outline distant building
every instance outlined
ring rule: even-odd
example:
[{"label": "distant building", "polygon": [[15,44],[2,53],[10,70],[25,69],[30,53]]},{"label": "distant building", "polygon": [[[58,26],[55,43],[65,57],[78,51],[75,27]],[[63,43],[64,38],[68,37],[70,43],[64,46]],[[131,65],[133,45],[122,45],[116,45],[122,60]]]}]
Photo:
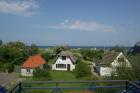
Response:
[{"label": "distant building", "polygon": [[38,68],[43,69],[43,65],[46,63],[44,59],[40,56],[38,55],[34,55],[36,56],[32,56],[27,59],[23,64],[21,67],[21,75],[24,76],[33,76],[33,72],[35,68]]},{"label": "distant building", "polygon": [[101,60],[98,60],[95,62],[94,71],[97,73],[101,76],[111,76],[112,73],[116,73],[116,68],[122,66],[131,67],[130,63],[127,58],[126,58],[122,52],[112,52],[110,53],[109,53],[103,56]]},{"label": "distant building", "polygon": [[52,65],[52,70],[60,70],[67,71],[71,71],[75,69],[75,65],[76,61],[72,53],[73,52],[67,51],[63,51],[59,53],[56,59],[55,64]]}]

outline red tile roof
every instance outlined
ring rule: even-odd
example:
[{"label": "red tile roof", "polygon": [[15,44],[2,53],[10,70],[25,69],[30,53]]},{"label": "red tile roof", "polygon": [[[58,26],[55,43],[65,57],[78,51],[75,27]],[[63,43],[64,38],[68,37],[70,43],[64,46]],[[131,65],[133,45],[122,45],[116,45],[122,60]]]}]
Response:
[{"label": "red tile roof", "polygon": [[32,56],[27,59],[23,64],[21,67],[26,68],[35,68],[40,66],[46,63],[44,59],[40,56],[38,55],[34,55],[36,56]]}]

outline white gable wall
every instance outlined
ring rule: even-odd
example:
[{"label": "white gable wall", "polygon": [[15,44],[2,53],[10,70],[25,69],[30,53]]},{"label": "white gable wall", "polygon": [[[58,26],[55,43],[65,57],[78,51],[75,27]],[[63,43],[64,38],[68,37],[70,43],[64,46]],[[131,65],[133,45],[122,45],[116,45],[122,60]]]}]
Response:
[{"label": "white gable wall", "polygon": [[[21,76],[33,76],[33,74],[34,68],[21,68]],[[42,65],[37,68],[43,69],[43,65]],[[30,70],[30,72],[27,71]]]},{"label": "white gable wall", "polygon": [[[74,68],[75,70],[75,65],[74,65],[69,57],[66,57],[66,60],[62,60],[62,58],[60,57],[58,57],[55,64],[52,65],[52,70],[62,70],[67,71],[67,64],[70,64],[70,70],[71,72]],[[56,68],[56,64],[65,64],[66,66],[66,68]]]},{"label": "white gable wall", "polygon": [[21,68],[21,75],[24,76],[33,76],[33,69],[31,68],[29,68],[28,69],[30,69],[30,73],[27,72],[27,69],[27,68],[23,68]]},{"label": "white gable wall", "polygon": [[113,59],[115,60],[111,63],[111,66],[115,68],[115,67],[122,66],[122,64],[118,62],[119,57],[120,58],[124,58],[125,63],[126,67],[131,67],[130,63],[126,57],[124,56],[122,52],[115,58],[117,59]]}]

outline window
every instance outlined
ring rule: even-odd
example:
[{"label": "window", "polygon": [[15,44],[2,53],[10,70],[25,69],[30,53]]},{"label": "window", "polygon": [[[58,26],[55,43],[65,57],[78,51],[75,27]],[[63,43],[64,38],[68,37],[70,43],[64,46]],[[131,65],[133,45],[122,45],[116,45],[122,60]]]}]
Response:
[{"label": "window", "polygon": [[66,64],[56,64],[56,68],[66,68]]},{"label": "window", "polygon": [[25,69],[28,71],[26,71],[28,75],[30,73],[30,69]]},{"label": "window", "polygon": [[121,62],[125,62],[124,58],[118,58],[118,61]]},{"label": "window", "polygon": [[62,60],[66,60],[66,56],[62,56]]}]

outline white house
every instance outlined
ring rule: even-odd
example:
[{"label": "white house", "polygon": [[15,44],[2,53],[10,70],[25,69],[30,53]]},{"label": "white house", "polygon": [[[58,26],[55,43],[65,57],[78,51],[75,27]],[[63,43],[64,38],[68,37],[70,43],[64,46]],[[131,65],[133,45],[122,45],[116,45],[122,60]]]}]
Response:
[{"label": "white house", "polygon": [[130,68],[131,68],[130,62],[128,60],[124,55],[122,52],[113,52],[109,53],[103,56],[102,59],[95,62],[94,71],[100,75],[101,76],[111,76],[112,73],[116,74],[116,68],[119,67],[124,66]]},{"label": "white house", "polygon": [[52,70],[60,70],[67,71],[71,71],[75,69],[75,64],[76,62],[72,53],[73,52],[67,51],[63,51],[59,53],[56,59],[55,64],[52,65]]},{"label": "white house", "polygon": [[21,67],[21,75],[24,76],[33,76],[33,72],[35,68],[38,68],[43,69],[44,64],[46,63],[44,59],[40,56],[38,55],[34,55],[36,56],[32,56],[27,59],[23,64]]}]

